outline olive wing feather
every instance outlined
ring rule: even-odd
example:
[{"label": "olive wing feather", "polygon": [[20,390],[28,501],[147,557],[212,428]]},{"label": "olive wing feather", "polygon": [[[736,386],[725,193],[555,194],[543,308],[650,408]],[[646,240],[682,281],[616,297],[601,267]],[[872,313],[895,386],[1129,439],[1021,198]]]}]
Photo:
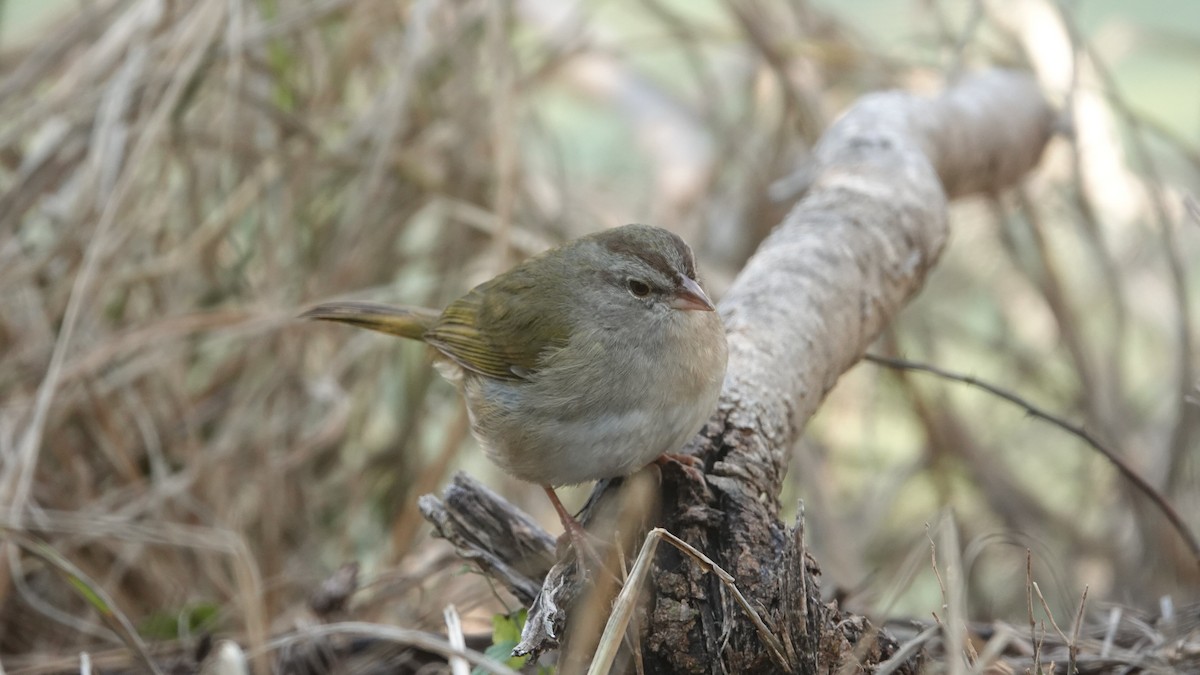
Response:
[{"label": "olive wing feather", "polygon": [[447,307],[435,324],[425,332],[424,340],[463,368],[491,378],[517,381],[526,379],[537,371],[545,355],[565,345],[569,335],[566,323],[553,317],[563,317],[563,311],[554,311],[551,305],[553,299],[541,298],[524,283],[519,274],[503,276],[481,285]]}]

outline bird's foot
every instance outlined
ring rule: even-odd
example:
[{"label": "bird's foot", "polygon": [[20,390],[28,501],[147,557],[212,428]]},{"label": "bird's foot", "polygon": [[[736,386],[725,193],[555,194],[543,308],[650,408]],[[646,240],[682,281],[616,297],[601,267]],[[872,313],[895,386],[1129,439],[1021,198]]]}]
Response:
[{"label": "bird's foot", "polygon": [[690,479],[699,482],[705,482],[704,462],[702,459],[693,455],[681,453],[664,453],[654,460],[655,464],[661,467],[671,464],[678,466]]},{"label": "bird's foot", "polygon": [[597,551],[597,545],[604,543],[588,533],[581,523],[568,512],[559,499],[552,487],[542,486],[556,511],[564,528],[564,533],[560,539],[566,538],[575,552],[577,559],[587,567],[599,570],[605,569],[604,561]]},{"label": "bird's foot", "polygon": [[604,559],[599,552],[598,546],[604,544],[601,540],[587,532],[585,528],[577,520],[573,519],[569,523],[563,522],[565,530],[562,537],[569,541],[571,548],[575,551],[577,559],[584,567],[596,570],[601,570],[605,569]]}]

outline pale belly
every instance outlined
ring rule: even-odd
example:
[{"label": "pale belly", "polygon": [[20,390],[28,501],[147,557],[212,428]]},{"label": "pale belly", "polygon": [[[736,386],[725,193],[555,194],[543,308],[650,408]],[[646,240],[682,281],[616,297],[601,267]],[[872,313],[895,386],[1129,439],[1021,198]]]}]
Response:
[{"label": "pale belly", "polygon": [[603,414],[591,419],[556,424],[546,429],[536,443],[489,449],[490,457],[507,472],[522,479],[545,485],[571,485],[610,477],[625,476],[638,470],[662,454],[677,451],[702,428],[709,414],[698,412],[693,405],[691,410],[680,409],[654,412],[635,410],[617,414]]},{"label": "pale belly", "polygon": [[507,473],[520,479],[538,484],[555,486],[575,484],[633,473],[663,454],[677,451],[701,429],[715,408],[720,381],[707,382],[702,391],[679,392],[670,400],[625,397],[619,410],[603,403],[603,397],[591,405],[533,406],[523,397],[512,407],[480,402],[484,397],[478,387],[488,387],[487,401],[503,400],[503,395],[497,397],[499,387],[522,387],[469,377],[464,390],[469,401],[475,398],[475,405],[469,405],[473,430],[491,459]]}]

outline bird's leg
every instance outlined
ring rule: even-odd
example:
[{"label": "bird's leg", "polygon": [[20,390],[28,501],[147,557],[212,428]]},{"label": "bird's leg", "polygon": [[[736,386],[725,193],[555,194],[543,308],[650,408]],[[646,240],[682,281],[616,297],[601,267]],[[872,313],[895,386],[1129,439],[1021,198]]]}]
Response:
[{"label": "bird's leg", "polygon": [[603,567],[603,562],[592,545],[590,536],[582,525],[566,509],[551,486],[543,485],[543,489],[550,500],[562,523],[564,530],[581,561],[585,557],[589,558],[593,563],[598,564],[597,570]]}]

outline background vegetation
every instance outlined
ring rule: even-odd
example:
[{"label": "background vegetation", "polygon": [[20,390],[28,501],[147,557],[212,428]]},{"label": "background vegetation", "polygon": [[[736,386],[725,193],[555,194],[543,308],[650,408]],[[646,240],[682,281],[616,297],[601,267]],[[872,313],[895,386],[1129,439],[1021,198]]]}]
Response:
[{"label": "background vegetation", "polygon": [[[1064,111],[1063,128],[1035,177],[1016,193],[953,206],[952,241],[930,284],[875,349],[985,378],[1090,430],[1162,490],[1194,529],[1200,529],[1200,379],[1196,369],[1198,213],[1190,199],[1200,173],[1200,6],[1187,2],[1107,3],[881,1],[856,3],[643,0],[639,2],[278,0],[95,0],[38,23],[6,23],[0,77],[0,524],[46,543],[93,581],[148,639],[187,638],[205,629],[252,642],[312,619],[305,601],[346,560],[362,564],[362,587],[349,612],[355,619],[443,631],[442,607],[453,602],[475,631],[510,604],[427,534],[414,502],[463,468],[554,525],[539,491],[500,475],[474,447],[461,406],[421,346],[292,319],[306,304],[339,296],[438,306],[545,245],[600,228],[635,221],[669,226],[694,244],[717,296],[789,205],[789,180],[826,124],[853,98],[883,87],[935,92],[958,73],[997,63],[1032,69]],[[785,504],[804,500],[812,553],[824,564],[826,592],[873,616],[926,616],[943,602],[930,562],[930,532],[953,525],[959,533],[971,618],[1025,618],[1026,549],[1050,608],[1070,618],[1086,586],[1092,612],[1111,602],[1135,612],[1197,601],[1197,567],[1159,513],[1081,442],[977,390],[863,364],[844,377],[794,453]],[[121,645],[103,616],[43,558],[18,549],[10,538],[0,559],[0,663],[11,669]]]}]

